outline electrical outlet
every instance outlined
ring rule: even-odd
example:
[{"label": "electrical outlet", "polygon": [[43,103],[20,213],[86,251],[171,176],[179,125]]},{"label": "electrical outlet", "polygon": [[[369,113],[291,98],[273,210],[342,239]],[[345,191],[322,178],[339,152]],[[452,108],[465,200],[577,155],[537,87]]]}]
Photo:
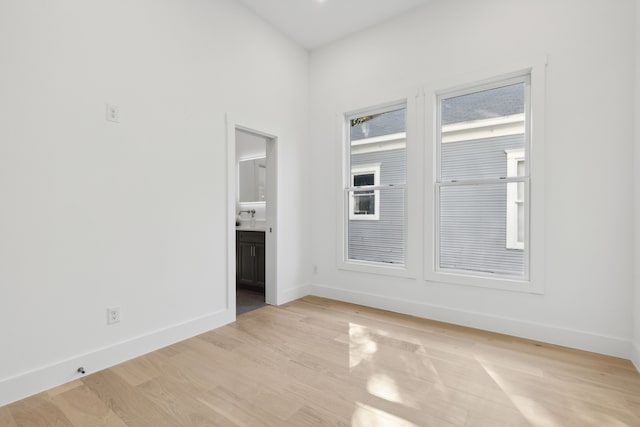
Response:
[{"label": "electrical outlet", "polygon": [[107,311],[107,324],[112,324],[119,323],[121,318],[120,315],[120,309],[119,307],[116,307],[112,308],[108,308]]},{"label": "electrical outlet", "polygon": [[119,123],[120,119],[119,107],[110,104],[106,104],[106,120],[109,121]]}]

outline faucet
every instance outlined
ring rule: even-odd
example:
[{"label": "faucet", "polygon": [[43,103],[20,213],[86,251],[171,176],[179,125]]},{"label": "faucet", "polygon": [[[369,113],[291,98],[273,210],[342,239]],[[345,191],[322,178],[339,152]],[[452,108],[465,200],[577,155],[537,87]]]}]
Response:
[{"label": "faucet", "polygon": [[239,211],[238,215],[241,215],[243,213],[249,213],[251,216],[251,218],[254,218],[256,212],[255,209],[250,209],[252,210],[243,210]]},{"label": "faucet", "polygon": [[256,213],[255,209],[250,209],[252,210],[243,210],[239,211],[238,215],[241,216],[241,214],[245,212],[250,214],[251,215],[250,222],[250,226],[253,227],[255,226],[255,213]]}]

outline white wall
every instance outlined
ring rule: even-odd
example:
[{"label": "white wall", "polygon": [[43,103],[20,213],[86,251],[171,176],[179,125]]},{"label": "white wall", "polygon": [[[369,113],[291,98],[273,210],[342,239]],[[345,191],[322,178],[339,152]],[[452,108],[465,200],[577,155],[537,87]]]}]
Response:
[{"label": "white wall", "polygon": [[[629,357],[632,332],[633,208],[632,168],[635,1],[595,1],[436,0],[415,12],[311,53],[311,116],[313,220],[313,263],[319,268],[313,279],[312,293],[403,312],[610,354]],[[546,77],[545,142],[545,294],[539,295],[423,281],[423,209],[432,210],[432,200],[422,201],[423,182],[431,182],[419,172],[424,167],[423,144],[412,147],[408,167],[418,178],[408,184],[415,197],[410,199],[409,250],[420,252],[414,280],[340,270],[336,266],[337,211],[340,150],[336,117],[343,112],[413,96],[425,87],[427,105],[433,101],[433,90],[449,88],[441,82],[463,84],[513,70],[511,65],[537,61],[547,55],[549,60]]]},{"label": "white wall", "polygon": [[[227,218],[227,169],[225,112],[244,124],[278,135],[280,197],[278,286],[287,291],[306,284],[309,261],[305,251],[305,217],[301,211],[305,149],[308,96],[308,54],[232,0],[55,1],[7,0],[0,3],[0,296],[0,362],[0,405],[74,378],[76,367],[83,365],[90,372],[233,320],[233,311],[227,308],[227,228],[234,218]],[[121,118],[118,124],[105,121],[105,102],[119,106]],[[120,306],[122,323],[106,326],[106,308]]]},{"label": "white wall", "polygon": [[635,172],[634,187],[634,235],[635,239],[634,250],[634,300],[633,304],[634,324],[634,331],[632,352],[631,357],[637,369],[640,370],[640,31],[637,29],[640,24],[640,0],[636,0],[636,6],[635,73],[635,102],[634,117],[635,121],[634,156],[634,174]]},{"label": "white wall", "polygon": [[[633,154],[634,61],[640,54],[634,43],[635,1],[436,0],[416,12],[312,53],[310,84],[308,55],[232,0],[95,1],[65,0],[50,2],[7,0],[0,3],[0,329],[2,340],[0,371],[0,405],[74,378],[80,364],[93,371],[232,320],[226,302],[227,229],[225,112],[241,125],[278,135],[278,286],[284,298],[302,293],[315,263],[313,293],[627,357],[632,336],[640,349],[640,315],[632,316],[640,311],[640,273],[636,271],[633,303],[633,249]],[[415,280],[342,271],[336,268],[336,215],[339,144],[336,138],[336,113],[394,100],[453,77],[463,83],[481,78],[488,69],[506,67],[513,58],[537,58],[549,54],[546,110],[546,293],[534,295],[425,282],[420,264]],[[410,224],[410,248],[422,250],[421,208]],[[105,102],[120,106],[120,124],[105,122]],[[122,323],[106,326],[106,307],[121,306]],[[422,168],[421,145],[408,163],[414,170]],[[640,209],[640,178],[636,175],[635,210]],[[635,248],[640,247],[640,226],[635,222]],[[421,187],[414,204],[422,207]],[[308,123],[313,137],[307,147]]]}]

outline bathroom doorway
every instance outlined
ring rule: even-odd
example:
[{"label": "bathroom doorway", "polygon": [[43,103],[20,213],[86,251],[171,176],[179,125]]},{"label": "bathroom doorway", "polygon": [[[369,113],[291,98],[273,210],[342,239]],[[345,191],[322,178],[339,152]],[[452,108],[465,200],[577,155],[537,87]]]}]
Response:
[{"label": "bathroom doorway", "polygon": [[266,305],[276,303],[276,242],[277,164],[277,138],[273,135],[242,126],[227,119],[228,128],[229,192],[230,217],[232,213],[229,237],[229,260],[228,307],[235,310],[237,316]]}]

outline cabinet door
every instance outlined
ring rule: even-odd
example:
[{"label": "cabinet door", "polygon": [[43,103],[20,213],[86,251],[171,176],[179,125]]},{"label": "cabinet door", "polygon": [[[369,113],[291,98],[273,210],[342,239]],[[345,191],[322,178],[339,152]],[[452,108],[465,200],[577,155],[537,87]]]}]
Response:
[{"label": "cabinet door", "polygon": [[237,285],[247,285],[249,286],[254,285],[256,274],[256,267],[255,258],[253,255],[253,243],[238,241],[237,246],[238,255],[237,260]]},{"label": "cabinet door", "polygon": [[255,285],[264,289],[265,285],[265,245],[260,243],[254,243],[255,250],[254,251],[255,256],[256,268]]}]

